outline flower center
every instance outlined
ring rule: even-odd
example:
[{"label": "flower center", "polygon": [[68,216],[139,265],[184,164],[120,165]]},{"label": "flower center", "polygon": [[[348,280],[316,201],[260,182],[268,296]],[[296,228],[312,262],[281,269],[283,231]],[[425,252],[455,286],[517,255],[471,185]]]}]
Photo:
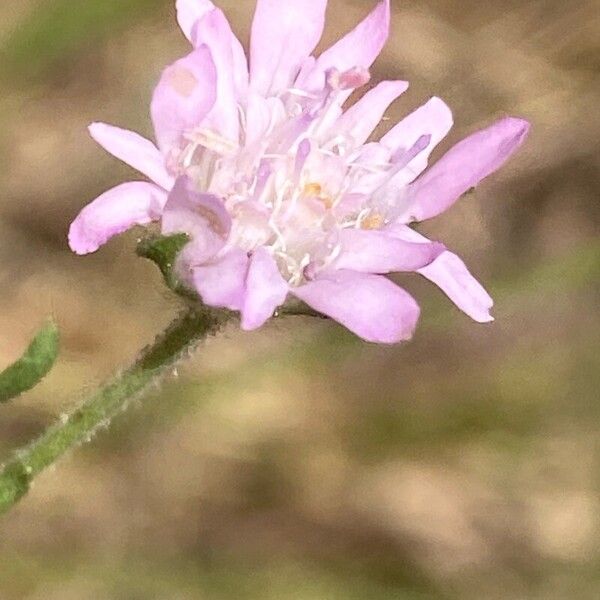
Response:
[{"label": "flower center", "polygon": [[[228,243],[250,252],[261,246],[269,248],[276,260],[282,275],[292,285],[299,285],[335,261],[341,250],[339,233],[346,228],[379,229],[387,223],[384,214],[373,205],[372,194],[385,182],[393,168],[388,159],[374,158],[356,146],[350,136],[337,135],[333,126],[342,109],[334,93],[325,98],[299,97],[293,89],[288,94],[270,100],[271,120],[260,136],[253,141],[239,145],[211,130],[199,129],[187,135],[188,144],[178,157],[178,169],[192,178],[198,189],[221,197],[234,222]],[[246,140],[248,113],[240,107],[241,140]]]}]

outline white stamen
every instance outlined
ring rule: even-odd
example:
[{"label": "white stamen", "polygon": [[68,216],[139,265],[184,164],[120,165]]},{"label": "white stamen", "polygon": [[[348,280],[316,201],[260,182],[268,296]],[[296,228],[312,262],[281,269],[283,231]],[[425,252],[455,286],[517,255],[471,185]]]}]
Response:
[{"label": "white stamen", "polygon": [[[291,87],[278,98],[268,99],[270,119],[263,136],[246,146],[248,115],[244,107],[239,106],[240,144],[208,129],[199,129],[185,135],[187,144],[176,158],[177,170],[187,174],[195,181],[199,191],[208,191],[221,196],[232,217],[233,225],[230,242],[250,253],[260,245],[269,248],[277,263],[283,277],[292,285],[300,285],[317,273],[333,264],[342,251],[338,234],[347,228],[378,228],[387,215],[383,200],[390,194],[386,182],[405,167],[391,159],[386,163],[386,152],[366,151],[353,140],[351,135],[331,133],[341,111],[342,84],[362,81],[368,74],[352,70],[345,74],[331,74],[331,84],[338,83],[319,95]],[[344,199],[353,194],[365,200],[362,206],[344,211]]]}]

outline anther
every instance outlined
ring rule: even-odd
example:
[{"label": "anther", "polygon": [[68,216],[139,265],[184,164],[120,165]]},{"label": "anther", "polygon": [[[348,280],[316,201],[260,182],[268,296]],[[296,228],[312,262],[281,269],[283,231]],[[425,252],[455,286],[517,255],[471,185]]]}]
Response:
[{"label": "anther", "polygon": [[384,217],[380,214],[376,213],[372,213],[363,219],[360,225],[361,229],[368,230],[376,230],[381,228],[385,223]]}]

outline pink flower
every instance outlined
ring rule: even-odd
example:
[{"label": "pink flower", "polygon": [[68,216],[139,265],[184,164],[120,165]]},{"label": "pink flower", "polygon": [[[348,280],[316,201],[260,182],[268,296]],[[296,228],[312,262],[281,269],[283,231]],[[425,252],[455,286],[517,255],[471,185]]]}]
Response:
[{"label": "pink flower", "polygon": [[113,236],[135,226],[160,221],[163,234],[186,232],[191,240],[178,257],[178,270],[185,282],[194,287],[207,305],[240,311],[244,330],[260,327],[291,294],[371,342],[392,343],[411,338],[419,316],[419,307],[411,296],[384,276],[393,271],[416,271],[435,283],[466,313],[479,322],[490,321],[491,298],[456,255],[414,231],[408,224],[434,217],[449,208],[459,197],[501,166],[522,143],[529,129],[527,121],[507,117],[460,142],[427,171],[429,155],[452,127],[452,114],[442,100],[434,97],[395,126],[377,142],[367,142],[390,104],[409,87],[404,81],[381,81],[345,112],[342,107],[354,89],[369,83],[369,70],[389,36],[390,0],[382,0],[361,24],[317,58],[311,56],[323,32],[326,0],[258,0],[250,51],[250,70],[243,50],[222,12],[207,0],[177,0],[178,20],[194,49],[165,70],[154,93],[151,111],[158,146],[134,133],[96,122],[89,128],[93,138],[109,152],[139,170],[152,181],[125,183],[105,193],[85,208],[70,227],[70,247],[79,254],[93,252]]}]

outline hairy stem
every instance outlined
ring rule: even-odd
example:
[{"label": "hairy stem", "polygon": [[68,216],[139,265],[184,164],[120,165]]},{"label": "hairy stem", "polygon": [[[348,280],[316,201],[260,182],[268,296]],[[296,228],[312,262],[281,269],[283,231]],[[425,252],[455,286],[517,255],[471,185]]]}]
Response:
[{"label": "hairy stem", "polygon": [[33,479],[41,472],[54,463],[68,450],[89,440],[99,427],[108,425],[112,419],[126,408],[130,400],[172,369],[175,364],[189,353],[197,343],[215,333],[231,318],[229,314],[204,308],[195,308],[189,310],[177,319],[148,347],[141,354],[134,364],[105,384],[69,414],[64,415],[32,444],[16,452],[13,458],[0,469],[0,514],[5,513],[27,493]]}]

